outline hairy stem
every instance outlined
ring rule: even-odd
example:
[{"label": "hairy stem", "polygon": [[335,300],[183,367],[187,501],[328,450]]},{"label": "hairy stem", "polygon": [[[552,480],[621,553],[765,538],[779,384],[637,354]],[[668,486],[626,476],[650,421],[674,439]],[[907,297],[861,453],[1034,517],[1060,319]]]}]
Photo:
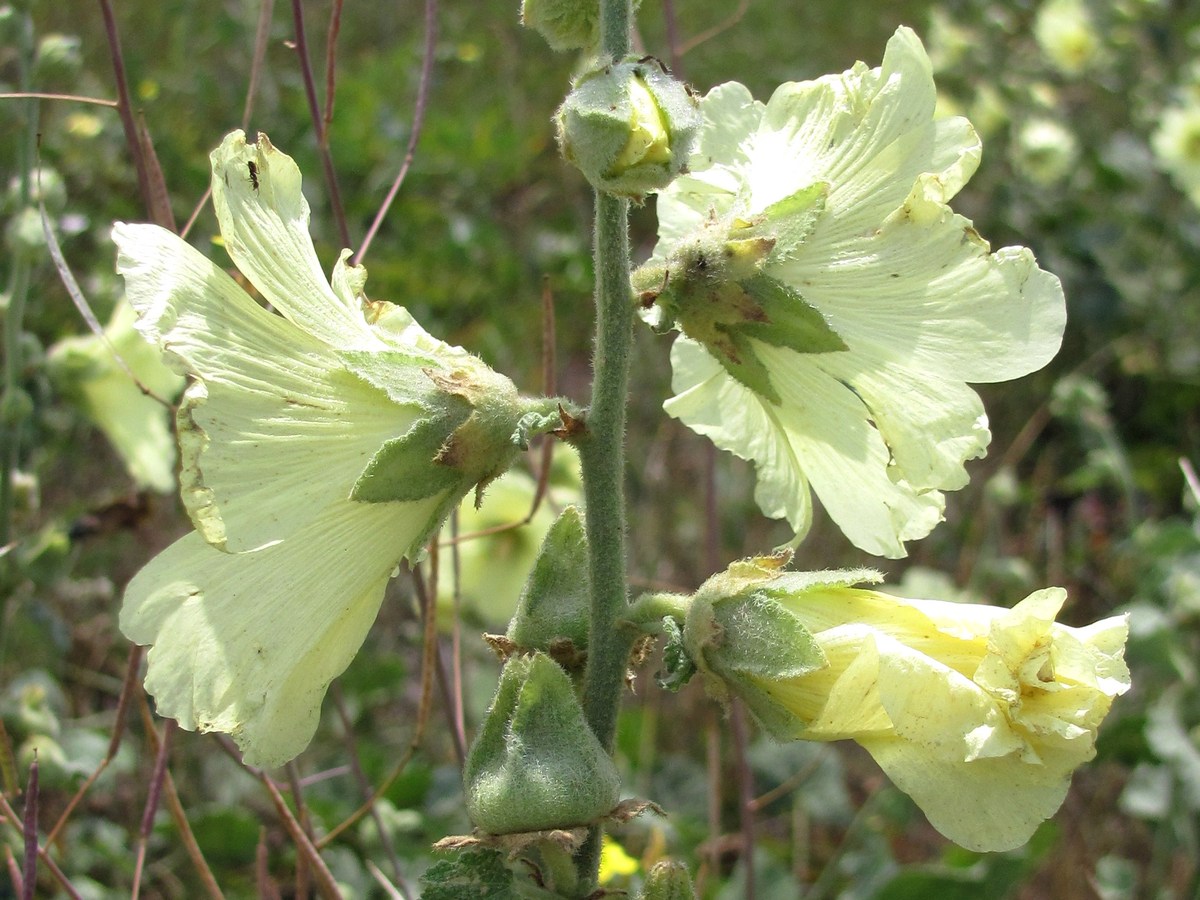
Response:
[{"label": "hairy stem", "polygon": [[[629,283],[628,201],[597,192],[594,237],[596,328],[592,397],[587,420],[587,431],[580,448],[584,485],[592,599],[587,670],[585,674],[583,707],[588,722],[601,743],[611,751],[630,644],[616,624],[628,606],[625,547],[624,464],[624,439],[633,317]],[[630,45],[631,13],[629,0],[601,0],[602,51],[616,59],[627,54]],[[602,831],[595,826],[575,860],[584,892],[597,881]]]}]

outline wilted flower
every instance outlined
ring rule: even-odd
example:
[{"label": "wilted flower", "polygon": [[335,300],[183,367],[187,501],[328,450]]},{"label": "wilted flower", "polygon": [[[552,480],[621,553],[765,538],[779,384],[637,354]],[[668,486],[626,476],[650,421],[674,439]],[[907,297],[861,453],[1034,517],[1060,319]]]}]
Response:
[{"label": "wilted flower", "polygon": [[[170,410],[165,404],[177,398],[185,379],[165,366],[156,350],[145,342],[134,328],[136,314],[126,302],[117,304],[103,332],[103,339],[95,335],[74,336],[60,341],[49,350],[48,367],[57,388],[76,401],[82,412],[105,434],[138,487],[166,493],[175,488],[176,449],[169,422]],[[151,392],[151,396],[142,392],[139,384]]]},{"label": "wilted flower", "polygon": [[653,258],[634,275],[634,287],[652,326],[683,331],[672,350],[674,396],[664,406],[671,415],[757,467],[756,501],[768,516],[787,519],[800,539],[811,525],[811,485],[836,523],[858,547],[878,555],[904,556],[904,541],[925,536],[942,518],[945,491],[966,485],[965,460],[983,455],[991,436],[981,402],[965,382],[995,382],[1017,377],[1043,366],[1059,348],[1066,309],[1058,279],[1038,268],[1029,250],[1012,246],[993,253],[967,220],[946,205],[979,164],[980,143],[966,119],[933,120],[936,96],[928,59],[916,35],[902,27],[890,40],[881,69],[859,64],[841,75],[781,86],[764,106],[736,82],[716,88],[701,101],[704,123],[689,171],[658,197],[659,241]]},{"label": "wilted flower", "polygon": [[1121,615],[1078,629],[1053,622],[1067,594],[1057,587],[1034,592],[1011,609],[941,601],[909,600],[850,586],[873,576],[871,572],[780,573],[785,556],[739,562],[700,587],[685,618],[684,643],[690,660],[704,672],[717,694],[738,694],[768,731],[780,739],[855,740],[870,753],[896,785],[913,799],[942,834],[970,850],[1002,850],[1019,846],[1062,804],[1073,770],[1094,757],[1096,733],[1115,697],[1130,688],[1129,672],[1122,658],[1129,627]]},{"label": "wilted flower", "polygon": [[329,282],[322,273],[307,229],[308,213],[297,165],[262,136],[252,145],[240,131],[230,134],[212,155],[214,204],[227,251],[243,275],[281,315],[263,309],[226,273],[173,234],[156,226],[118,224],[114,230],[129,301],[140,317],[136,327],[177,370],[193,377],[178,411],[182,497],[196,530],[160,553],[130,582],[121,614],[121,628],[135,643],[150,644],[146,685],[161,711],[189,729],[230,732],[253,764],[278,765],[302,751],[314,732],[324,691],[359,648],[382,600],[384,587],[402,556],[414,557],[464,494],[496,477],[512,462],[526,434],[553,420],[552,403],[519,398],[512,384],[466,352],[431,338],[401,307],[365,298],[365,269],[348,265],[344,250]]}]

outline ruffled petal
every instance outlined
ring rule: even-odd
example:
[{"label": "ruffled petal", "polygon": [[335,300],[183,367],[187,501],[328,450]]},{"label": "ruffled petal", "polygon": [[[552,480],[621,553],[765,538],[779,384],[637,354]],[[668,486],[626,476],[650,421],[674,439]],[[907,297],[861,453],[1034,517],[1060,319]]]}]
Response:
[{"label": "ruffled petal", "polygon": [[141,315],[138,327],[181,371],[201,379],[189,388],[177,414],[182,455],[182,497],[195,526],[211,545],[234,552],[254,550],[287,537],[335,501],[349,497],[354,482],[383,443],[406,432],[420,413],[419,407],[396,405],[384,393],[343,370],[333,351],[286,320],[259,307],[227,275],[178,237],[158,226],[117,224],[113,234],[119,248],[118,271],[125,276],[128,300]]},{"label": "ruffled petal", "polygon": [[309,233],[309,207],[301,191],[301,173],[292,158],[274,148],[262,133],[255,144],[247,144],[244,131],[233,131],[211,155],[213,200],[225,246],[233,262],[270,304],[307,333],[338,349],[374,349],[381,343],[364,320],[360,305],[351,297],[335,293],[322,270]]},{"label": "ruffled petal", "polygon": [[853,354],[870,361],[893,361],[935,377],[970,382],[995,382],[1018,377],[1044,366],[1059,349],[1066,316],[1064,295],[1057,277],[1039,268],[1029,249],[1008,247],[993,254],[966,219],[915,189],[907,204],[873,230],[840,237],[821,223],[791,257],[771,272],[797,289],[811,305],[819,309]]},{"label": "ruffled petal", "polygon": [[[672,364],[688,363],[689,372],[678,372],[666,410],[757,466],[756,500],[768,516],[788,518],[800,539],[809,525],[808,496],[799,501],[778,494],[810,483],[839,526],[862,550],[902,557],[904,541],[923,537],[940,521],[945,492],[966,485],[965,461],[983,455],[991,436],[978,397],[965,384],[1012,379],[1041,368],[1058,352],[1065,323],[1065,303],[1058,279],[1038,268],[1029,250],[1015,246],[993,253],[966,220],[947,206],[980,163],[980,141],[966,119],[933,120],[936,96],[930,63],[915,33],[902,27],[893,35],[879,69],[860,63],[840,75],[781,86],[763,107],[739,84],[723,85],[700,103],[705,126],[689,173],[659,197],[660,240],[637,285],[650,304],[642,316],[655,328],[674,325],[726,361],[730,375],[696,361],[704,350],[677,341]],[[743,305],[755,278],[772,280],[821,318],[842,349],[808,345],[775,322],[760,323]],[[696,280],[688,253],[723,252],[735,261]],[[728,343],[700,326],[715,320],[731,335]],[[795,201],[818,191],[820,204]],[[660,292],[647,282],[663,272]]]},{"label": "ruffled petal", "polygon": [[322,699],[330,681],[347,667],[377,614],[385,586],[404,548],[424,530],[441,497],[413,503],[358,504],[346,500],[333,505],[286,541],[255,553],[225,555],[208,545],[196,534],[189,534],[158,555],[128,585],[120,618],[121,630],[136,643],[150,646],[146,690],[155,697],[159,714],[177,719],[185,730],[229,732],[243,750],[248,764],[278,766],[302,752],[316,729]]},{"label": "ruffled petal", "polygon": [[[810,482],[829,514],[852,542],[869,552],[894,558],[905,555],[904,541],[925,536],[941,519],[945,500],[939,491],[889,477],[892,454],[879,429],[871,421],[872,411],[852,388],[799,354],[760,344],[756,349],[771,371],[782,401],[777,407],[736,380],[697,344],[680,337],[673,350],[675,397],[664,403],[665,410],[724,449],[756,464],[756,500],[767,516],[785,517],[801,539],[811,520]],[[898,429],[904,420],[897,414],[887,425]],[[676,361],[691,360],[690,366],[680,367]]]},{"label": "ruffled petal", "polygon": [[673,373],[672,388],[676,396],[664,402],[664,410],[699,434],[709,438],[717,446],[756,464],[755,500],[767,517],[786,519],[800,540],[809,531],[812,519],[812,504],[808,478],[794,448],[772,414],[772,406],[732,377],[699,343],[681,336],[674,343],[671,353]]}]

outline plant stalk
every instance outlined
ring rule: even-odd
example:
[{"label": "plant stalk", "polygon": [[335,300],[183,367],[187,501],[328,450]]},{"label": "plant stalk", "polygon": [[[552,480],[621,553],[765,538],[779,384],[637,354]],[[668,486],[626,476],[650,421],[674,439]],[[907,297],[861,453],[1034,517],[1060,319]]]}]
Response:
[{"label": "plant stalk", "polygon": [[[624,498],[624,440],[633,319],[629,282],[628,201],[596,192],[594,245],[596,326],[592,395],[587,420],[587,430],[580,447],[585,499],[585,524],[588,537],[591,601],[588,661],[584,679],[583,709],[588,723],[603,746],[611,753],[630,643],[616,624],[628,606],[625,542],[626,524]],[[629,53],[631,29],[631,0],[600,0],[602,53],[617,59]],[[602,833],[596,825],[575,859],[581,889],[585,894],[597,880]]]}]

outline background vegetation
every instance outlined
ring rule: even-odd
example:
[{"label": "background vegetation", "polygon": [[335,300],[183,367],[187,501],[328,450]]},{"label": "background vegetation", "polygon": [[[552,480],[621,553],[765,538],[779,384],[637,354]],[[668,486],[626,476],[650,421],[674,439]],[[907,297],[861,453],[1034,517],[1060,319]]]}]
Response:
[{"label": "background vegetation", "polygon": [[[640,42],[700,89],[738,79],[764,99],[776,84],[878,61],[897,24],[916,26],[933,55],[946,109],[968,113],[985,140],[982,168],[955,203],[995,245],[1026,243],[1064,281],[1071,315],[1063,351],[1049,369],[1015,384],[982,388],[995,438],[968,488],[950,498],[946,523],[887,571],[914,594],[1011,604],[1043,584],[1068,587],[1070,625],[1129,610],[1134,690],[1119,701],[1102,734],[1098,759],[1078,775],[1065,807],[1023,850],[981,857],[948,845],[855,747],[769,743],[738,714],[726,721],[696,686],[669,696],[652,687],[657,658],[648,659],[619,722],[618,750],[628,789],[668,808],[670,819],[640,818],[615,835],[610,887],[629,887],[663,853],[687,859],[707,898],[1195,897],[1200,819],[1200,529],[1193,462],[1200,460],[1200,17],[1186,0],[901,1],[852,9],[835,2],[642,0]],[[411,578],[399,578],[367,645],[332,693],[315,744],[271,785],[243,767],[221,739],[177,732],[155,719],[131,674],[138,659],[115,626],[122,587],[133,572],[189,526],[174,496],[138,490],[78,399],[87,373],[63,376],[46,360],[54,343],[86,330],[45,250],[24,184],[36,146],[50,213],[67,259],[102,322],[121,293],[108,234],[112,221],[149,219],[118,110],[79,101],[0,98],[6,384],[33,400],[2,423],[13,489],[0,542],[0,845],[0,898],[15,897],[31,757],[40,761],[38,896],[167,897],[309,896],[317,877],[302,832],[320,841],[384,782],[417,736],[421,745],[368,813],[323,846],[321,855],[346,897],[416,896],[436,838],[468,829],[461,805],[452,711],[460,694],[468,740],[490,696],[499,666],[476,634],[501,630],[550,512],[524,527],[441,550],[437,576],[442,674],[429,729],[417,735],[422,698],[422,616]],[[372,295],[406,304],[429,330],[473,349],[528,391],[542,390],[543,284],[556,313],[558,389],[586,399],[590,342],[590,190],[557,157],[550,120],[575,64],[518,27],[515,3],[440,2],[426,117],[410,172],[367,257]],[[425,6],[412,0],[372,3],[128,0],[114,11],[132,103],[153,142],[174,220],[186,223],[206,192],[209,150],[240,123],[253,84],[250,122],[301,163],[320,256],[330,265],[341,245],[298,58],[294,9],[302,5],[320,102],[334,21],[336,103],[327,136],[352,245],[358,246],[402,163],[412,133],[425,38]],[[660,412],[669,385],[668,340],[639,334],[631,429],[632,572],[637,584],[687,591],[727,561],[774,545],[789,536],[753,507],[751,472]],[[0,10],[0,93],[34,90],[113,100],[118,96],[103,6],[26,1]],[[800,568],[874,564],[820,520],[797,556]],[[518,472],[493,490],[492,503],[460,530],[521,519],[533,494],[532,477]],[[188,237],[219,260],[212,209],[202,209]],[[549,505],[571,501],[577,474],[560,453]],[[652,202],[633,219],[639,259],[648,254],[655,233]]]}]

